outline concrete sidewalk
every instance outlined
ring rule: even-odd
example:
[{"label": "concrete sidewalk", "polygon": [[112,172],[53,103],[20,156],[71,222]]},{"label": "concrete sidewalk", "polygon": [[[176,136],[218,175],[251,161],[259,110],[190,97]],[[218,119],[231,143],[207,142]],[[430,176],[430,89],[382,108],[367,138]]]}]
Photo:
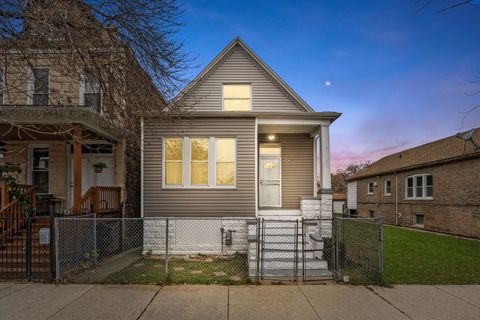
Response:
[{"label": "concrete sidewalk", "polygon": [[388,288],[339,285],[319,285],[281,286],[262,285],[258,286],[149,286],[67,285],[19,284],[0,283],[0,319],[60,319],[64,320],[75,319],[209,319],[290,319],[314,320],[337,319],[480,319],[480,286],[423,286],[413,285]]}]

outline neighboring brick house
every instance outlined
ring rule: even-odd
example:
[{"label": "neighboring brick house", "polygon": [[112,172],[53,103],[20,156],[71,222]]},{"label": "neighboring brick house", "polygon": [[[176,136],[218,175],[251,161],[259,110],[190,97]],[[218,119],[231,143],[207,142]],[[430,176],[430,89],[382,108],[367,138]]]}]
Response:
[{"label": "neighboring brick house", "polygon": [[452,136],[387,156],[379,160],[360,173],[348,179],[348,204],[351,213],[364,217],[383,217],[386,223],[419,228],[440,232],[480,238],[480,148],[480,129],[475,129],[469,141],[465,140],[458,136]]}]

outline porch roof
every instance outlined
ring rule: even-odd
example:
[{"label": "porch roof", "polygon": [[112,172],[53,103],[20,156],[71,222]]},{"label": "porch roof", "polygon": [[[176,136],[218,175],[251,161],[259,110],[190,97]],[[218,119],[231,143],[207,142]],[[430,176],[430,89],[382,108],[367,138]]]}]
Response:
[{"label": "porch roof", "polygon": [[73,106],[25,106],[0,106],[0,128],[3,139],[19,140],[19,136],[16,129],[12,130],[10,129],[16,125],[27,125],[41,126],[41,132],[36,132],[32,131],[36,139],[50,140],[63,139],[68,134],[59,132],[58,127],[64,125],[68,125],[77,123],[81,125],[85,133],[84,137],[100,138],[114,142],[121,141],[122,137],[121,130],[106,126],[106,122],[99,113],[87,107]]}]

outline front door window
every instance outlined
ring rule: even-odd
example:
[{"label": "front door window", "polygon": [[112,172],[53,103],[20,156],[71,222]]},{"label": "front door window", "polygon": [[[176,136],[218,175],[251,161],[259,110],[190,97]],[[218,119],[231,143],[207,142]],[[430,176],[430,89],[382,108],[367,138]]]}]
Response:
[{"label": "front door window", "polygon": [[281,147],[277,144],[261,144],[260,147],[259,176],[259,203],[260,207],[281,207]]},{"label": "front door window", "polygon": [[36,188],[36,194],[49,194],[49,148],[33,148],[32,153],[32,183]]}]

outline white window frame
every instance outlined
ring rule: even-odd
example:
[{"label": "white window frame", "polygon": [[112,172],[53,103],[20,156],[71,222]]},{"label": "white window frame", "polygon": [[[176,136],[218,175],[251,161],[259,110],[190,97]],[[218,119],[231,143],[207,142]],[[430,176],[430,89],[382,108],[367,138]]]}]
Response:
[{"label": "white window frame", "polygon": [[48,192],[46,193],[38,193],[37,191],[37,194],[42,195],[46,195],[51,194],[51,186],[50,184],[51,180],[50,157],[51,152],[50,154],[51,149],[49,144],[29,144],[28,147],[28,167],[27,178],[28,184],[33,185],[33,153],[34,149],[48,149],[49,155],[48,182]]},{"label": "white window frame", "polygon": [[[375,186],[373,181],[369,181],[367,184],[367,195],[372,195],[374,194],[374,190]],[[370,184],[372,187],[372,191],[370,191]]]},{"label": "white window frame", "polygon": [[[433,195],[431,196],[426,196],[427,184],[427,176],[432,176],[432,180],[433,179],[433,175],[428,173],[424,173],[422,174],[418,174],[412,175],[405,177],[404,184],[405,182],[405,200],[433,200]],[[422,177],[422,195],[423,196],[419,197],[416,196],[417,182],[416,182],[418,177]],[[408,179],[409,179],[412,178],[413,180],[413,192],[412,197],[408,197]],[[433,188],[434,186],[432,184],[432,195],[433,193]]]},{"label": "white window frame", "polygon": [[[84,96],[86,92],[85,91],[86,87],[85,82],[85,77],[83,71],[80,77],[79,96],[79,105],[81,106],[85,106],[85,98]],[[102,89],[99,83],[99,103],[98,108],[97,106],[99,112],[102,113]]]},{"label": "white window frame", "polygon": [[[236,137],[228,136],[207,137],[203,136],[173,137],[170,136],[162,138],[162,189],[237,189],[237,154],[238,142]],[[216,185],[216,157],[217,153],[216,146],[216,139],[233,139],[235,144],[234,153],[234,185]],[[208,185],[191,185],[191,150],[190,139],[194,138],[209,138],[208,151]],[[183,139],[182,171],[182,175],[183,183],[180,185],[167,185],[165,179],[165,165],[166,161],[165,154],[165,140],[168,139]]]},{"label": "white window frame", "polygon": [[[389,179],[385,179],[384,182],[384,196],[391,196],[392,185],[392,181],[389,177]],[[390,182],[390,190],[388,193],[387,190],[387,182]]]},{"label": "white window frame", "polygon": [[51,90],[51,71],[49,67],[47,66],[37,66],[30,69],[30,72],[27,83],[27,105],[33,105],[34,85],[34,69],[41,69],[48,70],[48,102],[47,106],[50,102]]},{"label": "white window frame", "polygon": [[[249,112],[253,111],[253,103],[252,99],[253,95],[253,88],[252,83],[248,82],[226,82],[222,83],[222,111],[229,112]],[[249,96],[250,104],[250,110],[246,111],[234,111],[228,110],[230,111],[225,111],[224,103],[225,99],[224,94],[224,89],[225,85],[249,85],[250,87],[250,98]]]},{"label": "white window frame", "polygon": [[0,88],[1,94],[0,105],[3,105],[5,101],[5,96],[6,90],[4,90],[5,88],[5,83],[6,77],[5,68],[2,66],[0,66],[0,70],[1,84]]}]

